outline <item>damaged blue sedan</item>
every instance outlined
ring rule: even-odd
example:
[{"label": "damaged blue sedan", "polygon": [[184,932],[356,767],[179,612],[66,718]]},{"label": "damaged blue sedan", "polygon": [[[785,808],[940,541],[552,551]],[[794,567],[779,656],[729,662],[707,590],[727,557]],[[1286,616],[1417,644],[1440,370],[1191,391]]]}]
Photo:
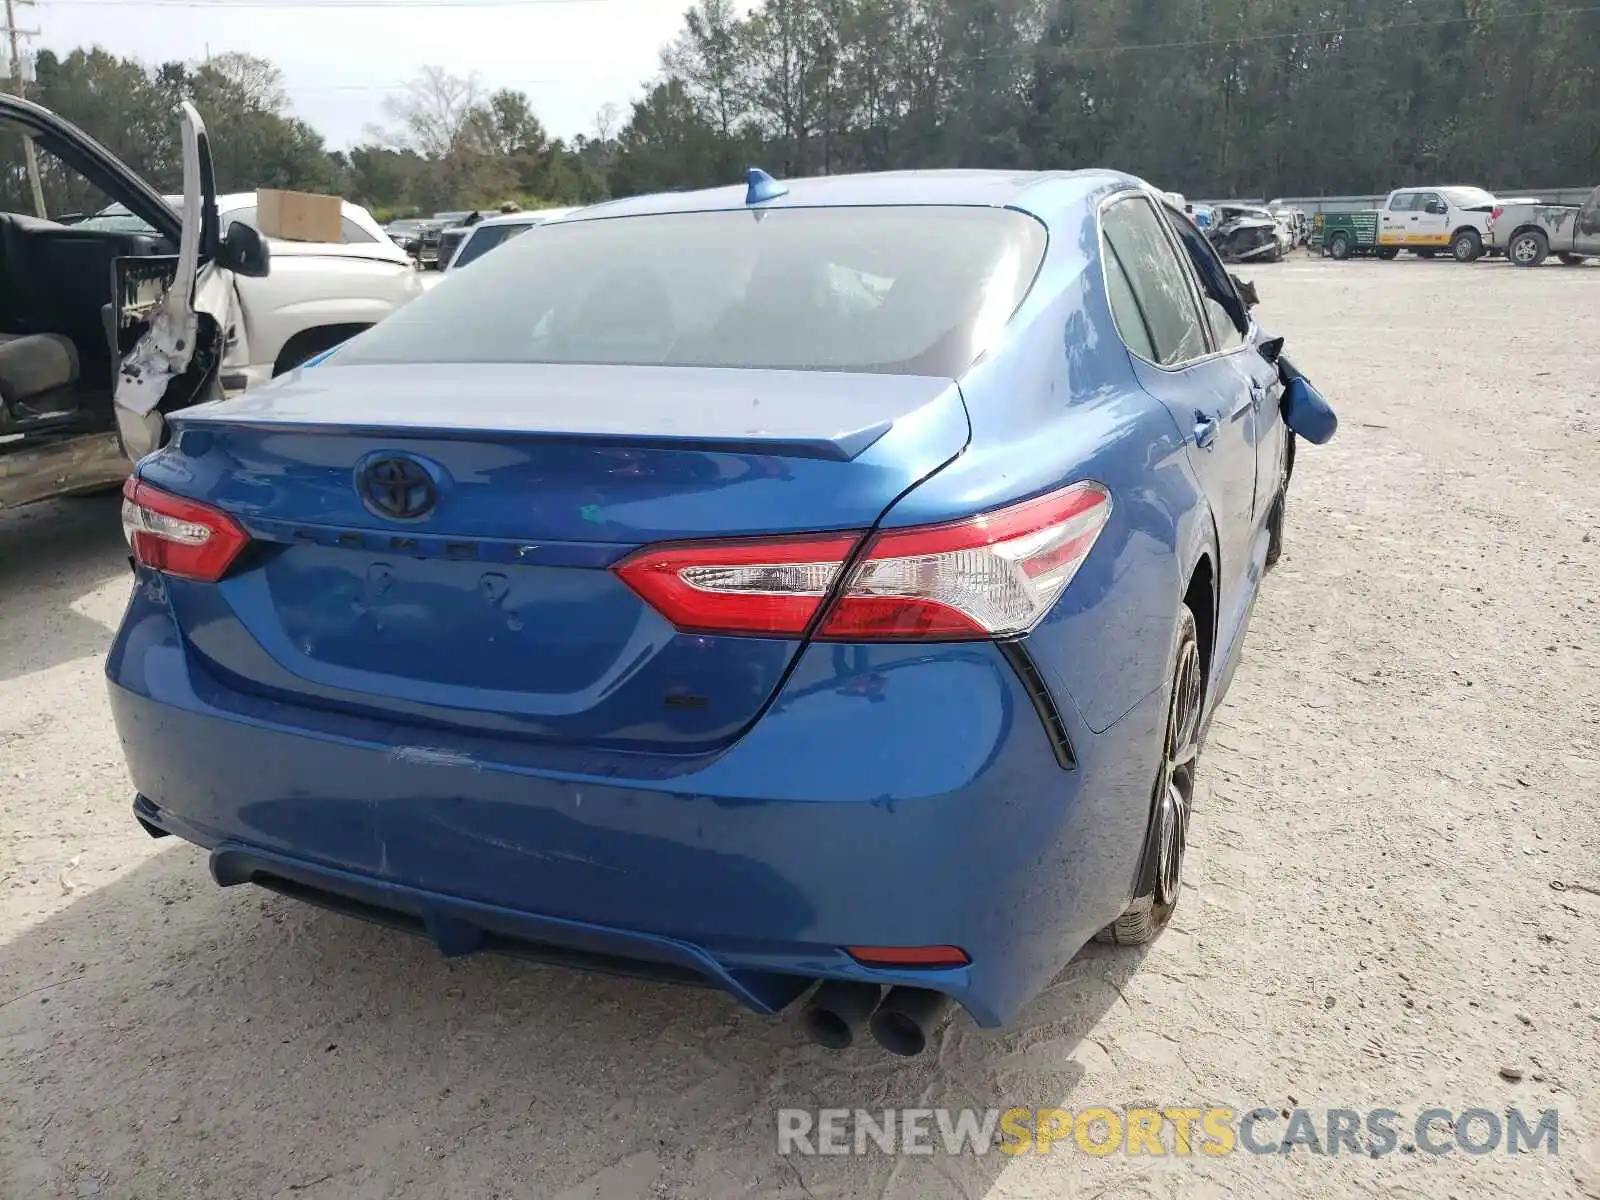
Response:
[{"label": "damaged blue sedan", "polygon": [[955,1004],[982,1027],[1006,1024],[1091,937],[1136,944],[1157,936],[1178,904],[1196,774],[1208,722],[1229,684],[1259,586],[1281,551],[1296,429],[1316,442],[1332,434],[1332,415],[1265,332],[1201,232],[1144,182],[1117,173],[912,172],[777,182],[756,170],[742,186],[598,204],[517,240],[316,363],[241,396],[171,413],[165,446],[139,463],[122,510],[137,578],[106,671],[143,828],[204,846],[218,884],[258,886],[427,935],[447,956],[495,950],[566,965],[718,987],[764,1014],[800,1005],[808,1034],[834,1048],[870,1035],[893,1053],[916,1054]]}]

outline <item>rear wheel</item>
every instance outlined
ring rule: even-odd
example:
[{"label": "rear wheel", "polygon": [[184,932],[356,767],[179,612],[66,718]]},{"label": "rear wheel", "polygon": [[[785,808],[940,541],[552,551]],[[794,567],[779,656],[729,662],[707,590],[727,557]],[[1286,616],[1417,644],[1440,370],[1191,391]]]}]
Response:
[{"label": "rear wheel", "polygon": [[1572,266],[1582,265],[1586,261],[1585,256],[1568,253],[1563,253],[1558,255],[1559,261],[1565,265]]},{"label": "rear wheel", "polygon": [[1399,252],[1398,248],[1394,247],[1381,247],[1375,252],[1378,258],[1385,261],[1392,261],[1398,258]]},{"label": "rear wheel", "polygon": [[1548,237],[1541,230],[1527,230],[1515,235],[1508,245],[1507,252],[1511,261],[1519,267],[1536,267],[1543,264],[1549,253]]},{"label": "rear wheel", "polygon": [[1328,240],[1328,254],[1336,260],[1342,261],[1350,257],[1351,245],[1349,237],[1344,232],[1337,232]]},{"label": "rear wheel", "polygon": [[1139,895],[1119,918],[1095,935],[1102,942],[1120,945],[1139,945],[1153,940],[1169,923],[1181,893],[1183,864],[1193,804],[1204,682],[1194,614],[1187,605],[1181,605],[1167,721],[1156,783]]},{"label": "rear wheel", "polygon": [[1483,253],[1482,239],[1475,229],[1461,229],[1453,236],[1450,246],[1451,255],[1457,262],[1468,263],[1476,261]]}]

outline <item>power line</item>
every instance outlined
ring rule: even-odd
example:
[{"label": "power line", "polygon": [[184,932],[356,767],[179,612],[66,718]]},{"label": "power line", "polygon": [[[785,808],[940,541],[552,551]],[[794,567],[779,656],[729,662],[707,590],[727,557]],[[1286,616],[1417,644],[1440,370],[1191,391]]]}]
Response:
[{"label": "power line", "polygon": [[220,12],[253,9],[367,9],[432,11],[454,9],[505,9],[624,3],[645,3],[653,0],[47,0],[54,7],[142,9],[174,8]]}]

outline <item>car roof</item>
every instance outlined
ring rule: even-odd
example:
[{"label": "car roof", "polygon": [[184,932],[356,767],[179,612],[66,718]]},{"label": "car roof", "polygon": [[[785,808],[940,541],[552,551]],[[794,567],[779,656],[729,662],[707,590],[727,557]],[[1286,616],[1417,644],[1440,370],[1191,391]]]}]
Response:
[{"label": "car roof", "polygon": [[[1042,216],[1035,204],[1048,188],[1051,207],[1084,199],[1112,184],[1149,187],[1140,180],[1115,172],[1099,170],[1063,171],[1013,171],[970,169],[945,169],[880,172],[781,180],[787,192],[760,204],[761,209],[815,207],[938,205],[1013,207]],[[741,183],[734,186],[647,195],[597,203],[569,215],[565,220],[582,220],[663,213],[746,209],[747,186]]]},{"label": "car roof", "polygon": [[573,207],[525,211],[485,216],[471,228],[479,228],[536,223],[543,223],[563,217],[579,210]]}]

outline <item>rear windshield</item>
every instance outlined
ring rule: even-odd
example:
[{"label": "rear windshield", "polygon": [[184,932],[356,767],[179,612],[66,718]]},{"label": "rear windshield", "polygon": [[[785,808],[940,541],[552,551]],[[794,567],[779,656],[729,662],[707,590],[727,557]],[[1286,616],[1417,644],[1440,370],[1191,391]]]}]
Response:
[{"label": "rear windshield", "polygon": [[465,279],[449,279],[348,344],[339,359],[344,363],[513,362],[836,370],[959,376],[985,350],[1027,293],[1044,253],[1046,233],[1036,220],[1015,211],[973,207],[906,206],[677,213],[550,223],[535,237],[519,237],[483,259]]}]

